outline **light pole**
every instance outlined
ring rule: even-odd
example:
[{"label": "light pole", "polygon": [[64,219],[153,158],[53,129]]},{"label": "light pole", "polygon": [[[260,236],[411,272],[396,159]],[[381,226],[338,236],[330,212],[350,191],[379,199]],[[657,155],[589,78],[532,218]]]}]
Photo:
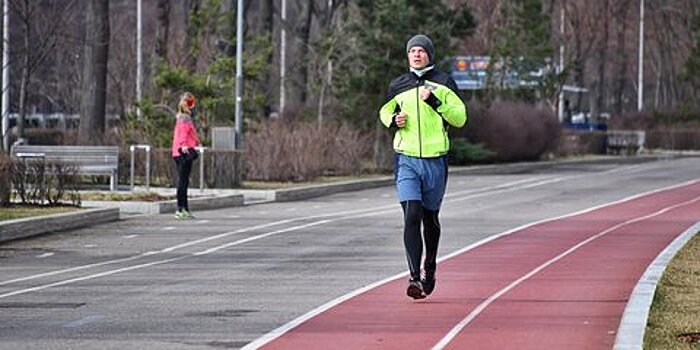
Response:
[{"label": "light pole", "polygon": [[638,111],[641,111],[643,108],[643,63],[644,41],[644,0],[640,0],[640,5],[639,44],[638,80],[638,99],[637,103]]},{"label": "light pole", "polygon": [[244,0],[237,0],[237,23],[236,58],[236,86],[235,109],[235,148],[240,149],[242,145],[243,118],[242,113],[243,72],[243,22]]},{"label": "light pole", "polygon": [[[559,49],[559,62],[557,72],[559,74],[563,73],[564,65],[565,45],[564,47],[565,39],[564,35],[565,33],[565,10],[566,2],[562,1],[560,12],[560,29],[561,41]],[[558,99],[558,118],[560,123],[564,121],[564,95],[563,84],[560,88]]]},{"label": "light pole", "polygon": [[286,32],[285,28],[286,24],[286,0],[281,0],[281,8],[280,39],[280,93],[279,112],[280,117],[283,114],[285,106],[285,82],[286,54]]},{"label": "light pole", "polygon": [[[137,0],[137,26],[136,30],[137,34],[136,43],[136,84],[135,90],[137,103],[141,104],[142,94],[141,88],[142,84],[142,0]],[[137,105],[136,111],[138,120],[142,120],[141,108]]]},{"label": "light pole", "polygon": [[3,150],[9,154],[9,138],[10,140],[9,126],[9,50],[9,0],[3,0],[3,35],[2,70],[2,105],[1,109],[2,119],[2,132]]}]

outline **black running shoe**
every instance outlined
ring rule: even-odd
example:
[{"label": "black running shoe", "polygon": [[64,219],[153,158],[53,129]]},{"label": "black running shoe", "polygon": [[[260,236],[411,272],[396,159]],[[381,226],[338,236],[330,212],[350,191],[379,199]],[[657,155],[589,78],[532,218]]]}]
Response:
[{"label": "black running shoe", "polygon": [[407,295],[412,298],[415,299],[422,299],[426,297],[426,295],[423,290],[423,287],[420,281],[416,280],[411,280],[409,283],[407,290]]},{"label": "black running shoe", "polygon": [[425,277],[421,280],[421,284],[423,288],[423,290],[426,296],[431,294],[433,292],[435,285],[435,276],[434,272],[425,272]]}]

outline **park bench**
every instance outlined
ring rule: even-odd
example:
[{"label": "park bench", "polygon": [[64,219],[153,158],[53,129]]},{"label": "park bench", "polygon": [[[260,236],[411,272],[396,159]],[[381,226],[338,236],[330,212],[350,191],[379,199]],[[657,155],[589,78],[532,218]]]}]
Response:
[{"label": "park bench", "polygon": [[79,175],[110,176],[110,190],[116,190],[118,175],[118,160],[119,148],[116,146],[67,146],[45,145],[14,145],[11,150],[11,155],[16,158],[26,161],[42,161],[47,163],[70,164],[76,165],[78,170]]},{"label": "park bench", "polygon": [[608,130],[606,134],[607,144],[607,154],[636,154],[644,149],[645,139],[645,132],[640,130]]}]

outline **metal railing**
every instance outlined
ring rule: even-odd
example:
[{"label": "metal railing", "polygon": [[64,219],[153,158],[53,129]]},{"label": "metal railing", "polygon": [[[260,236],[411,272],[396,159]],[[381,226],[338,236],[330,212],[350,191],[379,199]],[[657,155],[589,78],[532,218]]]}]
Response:
[{"label": "metal railing", "polygon": [[135,150],[145,150],[146,154],[145,174],[146,190],[149,191],[150,189],[150,172],[151,154],[151,150],[152,146],[144,144],[140,144],[136,145],[130,145],[130,188],[132,192],[134,189],[135,161]]}]

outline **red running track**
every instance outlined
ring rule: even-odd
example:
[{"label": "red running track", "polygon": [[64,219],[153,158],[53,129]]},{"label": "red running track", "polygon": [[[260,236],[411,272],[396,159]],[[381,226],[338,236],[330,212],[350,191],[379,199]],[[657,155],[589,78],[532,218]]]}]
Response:
[{"label": "red running track", "polygon": [[251,344],[250,349],[262,344],[261,349],[482,349],[612,349],[620,320],[629,297],[639,278],[657,255],[679,235],[700,220],[700,183],[696,182],[600,207],[574,215],[535,224],[510,233],[444,260],[440,263],[437,287],[434,293],[426,299],[414,301],[405,296],[406,278],[394,279],[346,300],[294,326],[282,327],[281,335],[268,335]]}]

